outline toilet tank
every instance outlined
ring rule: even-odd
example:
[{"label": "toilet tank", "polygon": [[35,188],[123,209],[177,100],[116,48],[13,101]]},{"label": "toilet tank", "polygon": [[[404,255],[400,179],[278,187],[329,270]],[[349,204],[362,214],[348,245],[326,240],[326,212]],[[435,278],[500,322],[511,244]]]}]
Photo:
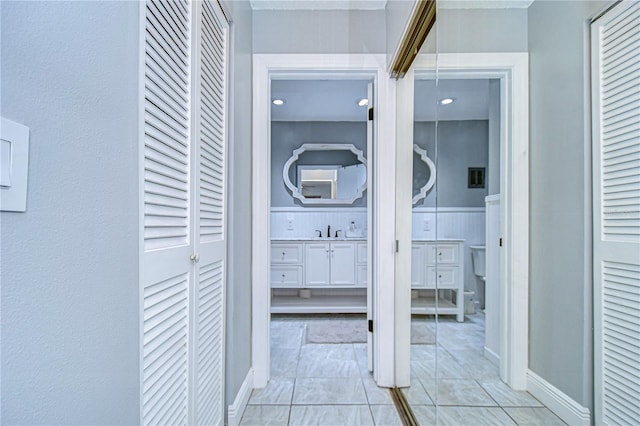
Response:
[{"label": "toilet tank", "polygon": [[486,265],[485,246],[470,246],[472,257],[473,267],[475,276],[484,277],[486,276],[486,268],[485,270]]}]

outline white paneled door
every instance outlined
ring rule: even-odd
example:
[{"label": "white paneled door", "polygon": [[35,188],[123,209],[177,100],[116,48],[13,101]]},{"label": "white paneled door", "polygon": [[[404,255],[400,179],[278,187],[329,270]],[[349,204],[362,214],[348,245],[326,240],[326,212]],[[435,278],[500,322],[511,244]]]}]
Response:
[{"label": "white paneled door", "polygon": [[595,424],[611,425],[636,424],[640,418],[640,59],[640,1],[623,1],[614,7],[592,24],[593,166],[594,270]]},{"label": "white paneled door", "polygon": [[201,424],[212,425],[224,423],[224,290],[226,267],[226,212],[228,25],[216,1],[170,1],[150,0],[143,4],[144,53],[143,124],[144,131],[141,159],[142,254],[141,259],[142,324],[141,359],[141,420],[143,424]]}]

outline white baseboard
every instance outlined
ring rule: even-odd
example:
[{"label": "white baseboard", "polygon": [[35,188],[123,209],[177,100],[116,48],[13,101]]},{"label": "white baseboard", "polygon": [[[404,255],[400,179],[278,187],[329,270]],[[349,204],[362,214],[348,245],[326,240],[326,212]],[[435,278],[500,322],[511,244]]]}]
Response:
[{"label": "white baseboard", "polygon": [[484,349],[484,356],[493,364],[498,367],[500,367],[500,357],[494,352],[485,346]]},{"label": "white baseboard", "polygon": [[550,410],[570,426],[587,426],[591,425],[591,415],[589,409],[582,406],[574,400],[529,369],[527,372],[527,390]]},{"label": "white baseboard", "polygon": [[249,400],[253,387],[253,382],[254,372],[253,368],[250,368],[234,400],[233,404],[228,406],[228,417],[227,426],[235,426],[239,425],[241,418]]}]

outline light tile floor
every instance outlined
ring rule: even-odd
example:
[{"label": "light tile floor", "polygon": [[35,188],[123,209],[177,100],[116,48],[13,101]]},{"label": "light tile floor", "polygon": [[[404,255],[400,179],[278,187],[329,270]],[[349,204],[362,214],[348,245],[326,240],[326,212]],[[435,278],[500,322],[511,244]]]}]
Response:
[{"label": "light tile floor", "polygon": [[[265,389],[254,390],[241,420],[241,426],[284,425],[386,425],[393,426],[402,424],[387,389],[377,387],[367,368],[367,349],[364,343],[315,344],[305,342],[305,330],[310,321],[324,321],[335,316],[296,316],[275,316],[271,323],[271,380]],[[411,344],[411,387],[403,389],[420,425],[456,426],[475,425],[564,425],[562,421],[527,392],[516,392],[500,381],[497,368],[483,356],[484,334],[484,315],[468,315],[464,323],[442,318],[438,319],[437,332],[438,344]],[[414,317],[412,327],[424,327],[435,334],[436,328],[434,317]],[[340,316],[361,323],[366,324],[363,315]]]}]

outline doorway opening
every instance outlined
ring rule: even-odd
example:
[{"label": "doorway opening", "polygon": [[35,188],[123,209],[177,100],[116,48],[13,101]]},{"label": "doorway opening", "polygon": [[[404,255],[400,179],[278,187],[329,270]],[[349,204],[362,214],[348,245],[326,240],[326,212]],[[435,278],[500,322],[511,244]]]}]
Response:
[{"label": "doorway opening", "polygon": [[[393,253],[384,253],[378,248],[383,240],[390,246],[393,236],[389,229],[378,230],[393,206],[380,207],[379,191],[393,191],[393,180],[389,178],[394,172],[394,167],[385,168],[385,162],[393,162],[393,146],[376,144],[378,138],[389,138],[393,128],[387,120],[395,105],[382,105],[383,112],[371,111],[379,97],[387,98],[392,84],[385,78],[384,55],[254,55],[253,172],[253,187],[267,190],[253,191],[252,216],[253,249],[252,254],[252,309],[253,313],[252,340],[253,388],[265,388],[270,377],[271,355],[270,321],[272,300],[276,309],[288,298],[296,298],[297,303],[313,303],[330,296],[317,287],[327,279],[337,285],[346,281],[330,272],[335,258],[337,272],[350,261],[352,252],[356,278],[360,269],[370,290],[364,293],[355,286],[359,294],[341,295],[358,298],[360,306],[366,299],[367,351],[367,369],[373,369],[374,381],[389,386],[393,380],[393,349],[379,344],[393,332],[393,325],[377,317],[375,312],[387,312],[386,307],[393,304],[393,297],[383,297],[393,289],[379,287],[377,281],[386,277],[377,270],[393,262]],[[369,83],[367,97],[370,103],[367,109],[356,105],[360,99],[353,99],[357,108],[366,110],[368,139],[366,153],[349,143],[340,144],[341,154],[359,159],[366,169],[366,191],[362,191],[368,208],[360,212],[366,220],[350,218],[346,224],[327,222],[327,217],[321,217],[321,222],[308,227],[311,231],[300,237],[312,239],[289,248],[299,260],[289,265],[298,267],[287,271],[295,277],[298,273],[307,288],[271,290],[272,255],[271,176],[280,176],[289,198],[301,201],[297,208],[319,209],[332,202],[314,192],[308,204],[302,201],[304,190],[298,183],[297,160],[308,155],[312,157],[326,148],[320,139],[293,150],[281,170],[273,170],[271,154],[273,105],[272,82],[300,80],[329,81],[365,81]],[[305,255],[322,253],[332,255],[328,268],[314,264],[308,272],[303,264]],[[296,231],[296,218],[283,211],[285,231]],[[354,201],[362,198],[358,189],[355,195],[333,208],[351,206]],[[335,230],[340,230],[338,240],[358,234],[361,241],[335,241]],[[386,267],[386,276],[393,275],[393,269]],[[357,175],[362,166],[351,167]],[[327,231],[331,231],[331,241],[326,241]],[[376,338],[369,332],[372,328],[376,330]],[[291,258],[285,249],[285,261]],[[345,252],[346,256],[335,256]]]},{"label": "doorway opening", "polygon": [[[369,117],[369,105],[373,104],[371,79],[343,79],[343,74],[327,74],[322,78],[273,78],[271,82],[270,159],[271,176],[270,221],[270,342],[271,360],[270,383],[262,394],[267,394],[274,383],[281,388],[295,385],[291,404],[305,405],[312,401],[326,405],[342,402],[359,403],[366,402],[365,388],[352,388],[368,378],[372,365],[367,348],[371,342],[367,321],[370,309],[368,283],[368,155],[373,137]],[[320,384],[327,391],[326,400],[318,401],[318,395],[306,388]],[[254,398],[253,403],[259,403],[261,398]]]}]

